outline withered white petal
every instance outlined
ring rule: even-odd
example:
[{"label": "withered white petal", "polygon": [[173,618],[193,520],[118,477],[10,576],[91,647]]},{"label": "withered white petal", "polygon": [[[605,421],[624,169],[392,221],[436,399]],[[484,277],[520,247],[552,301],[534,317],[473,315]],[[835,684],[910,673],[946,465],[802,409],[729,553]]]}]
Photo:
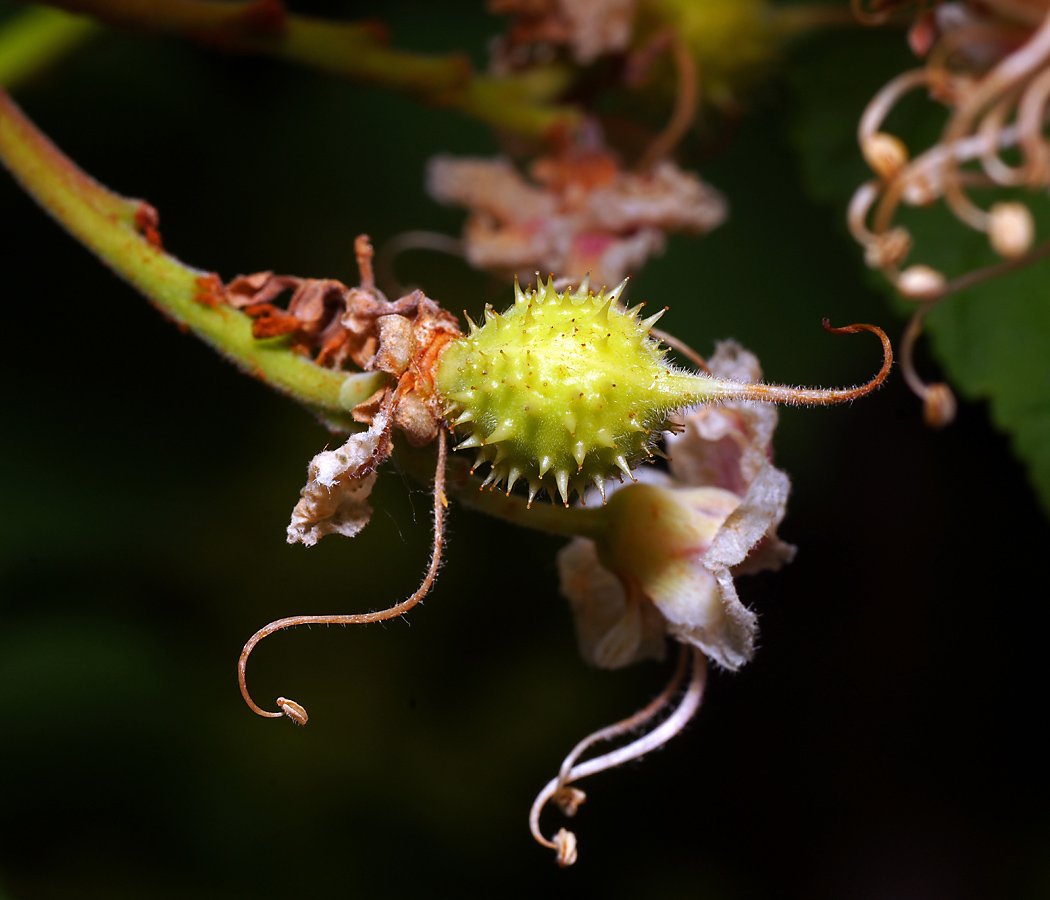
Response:
[{"label": "withered white petal", "polygon": [[288,543],[300,542],[310,547],[325,535],[336,533],[352,538],[369,522],[372,512],[368,499],[376,478],[375,466],[389,455],[390,412],[384,407],[376,416],[370,430],[352,435],[338,450],[321,452],[314,457],[308,468],[308,481],[294,510],[287,531]]},{"label": "withered white petal", "polygon": [[600,564],[594,543],[585,538],[575,538],[557,554],[561,593],[569,599],[574,616],[579,652],[586,662],[599,668],[617,669],[648,658],[661,660],[665,653],[665,630],[662,619],[648,602],[628,603],[622,584],[616,576]]}]

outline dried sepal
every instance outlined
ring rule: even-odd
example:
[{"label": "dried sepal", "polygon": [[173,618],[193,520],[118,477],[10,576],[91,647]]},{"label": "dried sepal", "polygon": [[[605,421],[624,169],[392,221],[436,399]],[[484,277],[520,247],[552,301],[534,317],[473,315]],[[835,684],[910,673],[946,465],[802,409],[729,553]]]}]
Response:
[{"label": "dried sepal", "polygon": [[368,431],[351,435],[339,449],[318,453],[308,466],[308,480],[293,511],[287,531],[287,541],[311,546],[327,534],[339,534],[349,537],[356,535],[369,521],[372,511],[367,499],[374,485],[376,468],[389,456],[392,449],[391,436],[391,413],[389,405],[377,415]]}]

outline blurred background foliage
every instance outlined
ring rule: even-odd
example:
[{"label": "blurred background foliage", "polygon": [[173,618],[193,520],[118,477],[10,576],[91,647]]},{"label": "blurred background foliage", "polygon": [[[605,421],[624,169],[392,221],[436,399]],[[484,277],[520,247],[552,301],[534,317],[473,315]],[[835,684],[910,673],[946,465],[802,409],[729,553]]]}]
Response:
[{"label": "blurred background foliage", "polygon": [[[428,493],[392,466],[379,475],[372,525],[351,542],[332,538],[309,550],[284,544],[284,528],[309,460],[330,438],[311,418],[182,334],[56,228],[7,177],[0,178],[6,326],[0,504],[0,889],[12,898],[509,896],[908,898],[1046,897],[1050,892],[1050,808],[1046,772],[1045,560],[1050,531],[1021,468],[982,403],[963,404],[955,425],[934,434],[899,379],[852,408],[782,411],[776,460],[795,480],[782,535],[800,547],[791,567],[741,582],[741,597],[761,614],[761,652],[740,674],[713,676],[703,710],[686,734],[644,762],[595,778],[576,822],[581,862],[564,872],[527,836],[527,807],[577,738],[638,708],[661,687],[667,671],[653,664],[613,673],[590,670],[577,657],[569,609],[557,593],[556,540],[452,508],[448,554],[436,589],[408,620],[357,629],[299,629],[271,639],[252,659],[253,693],[297,697],[312,711],[306,731],[252,716],[236,690],[235,661],[244,640],[269,619],[294,613],[378,609],[414,590],[429,550]],[[500,150],[490,130],[455,113],[262,59],[227,57],[179,40],[106,32],[17,92],[24,109],[72,158],[109,187],[155,204],[170,251],[225,278],[262,269],[355,282],[352,239],[367,231],[378,246],[407,228],[457,233],[463,216],[425,197],[422,166],[432,153],[491,154]],[[846,196],[863,175],[854,140],[855,119],[879,85],[909,63],[900,33],[849,29],[796,42],[717,152],[692,146],[692,163],[731,200],[730,221],[703,239],[678,238],[631,283],[631,299],[672,307],[661,324],[703,352],[730,335],[758,354],[771,381],[828,385],[863,381],[876,366],[874,341],[826,336],[819,322],[877,321],[898,334],[903,320],[874,287],[843,224]],[[384,19],[399,46],[431,52],[465,49],[482,66],[486,41],[504,26],[470,0],[302,3],[297,12]],[[456,312],[509,303],[509,290],[455,260],[419,250],[398,260],[398,274]],[[1013,279],[1000,280],[998,304],[1009,315]],[[1024,276],[1046,285],[1046,265]]]}]

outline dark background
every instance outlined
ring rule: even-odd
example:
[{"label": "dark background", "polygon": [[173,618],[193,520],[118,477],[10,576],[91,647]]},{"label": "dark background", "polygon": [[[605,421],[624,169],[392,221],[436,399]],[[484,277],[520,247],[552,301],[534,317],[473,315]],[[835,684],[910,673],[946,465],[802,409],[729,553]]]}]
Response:
[{"label": "dark background", "polygon": [[[252,716],[236,690],[235,663],[244,640],[269,619],[296,613],[379,609],[415,588],[429,552],[429,495],[391,464],[378,479],[372,524],[352,542],[330,537],[314,549],[286,546],[283,532],[310,459],[330,438],[316,422],[173,327],[57,228],[6,177],[1,177],[4,347],[0,359],[0,891],[14,898],[512,896],[906,898],[1048,897],[1050,890],[1045,661],[1047,521],[982,404],[963,404],[953,427],[930,433],[898,373],[881,393],[847,408],[783,411],[775,451],[795,485],[781,534],[800,548],[785,571],[739,580],[741,597],[761,614],[761,652],[740,674],[715,673],[699,718],[664,751],[584,784],[590,798],[574,822],[581,861],[563,873],[526,832],[530,802],[580,736],[632,712],[660,689],[668,671],[652,663],[613,673],[591,670],[577,657],[569,610],[557,591],[555,554],[562,542],[452,507],[447,559],[434,593],[404,621],[353,629],[301,629],[270,639],[251,659],[253,694],[295,696],[312,712],[306,730]],[[264,269],[354,282],[352,238],[365,231],[379,244],[408,228],[457,232],[463,214],[436,206],[423,194],[423,163],[434,152],[493,154],[500,148],[487,128],[448,111],[265,60],[222,56],[173,39],[110,34],[17,93],[28,114],[77,162],[111,188],[157,205],[168,250],[224,277]],[[758,353],[770,381],[828,385],[864,381],[878,364],[873,339],[824,335],[819,320],[882,322],[898,336],[903,322],[872,286],[835,204],[810,201],[792,138],[802,78],[846,42],[885,46],[885,71],[855,71],[856,113],[889,74],[907,65],[900,36],[860,32],[812,38],[787,56],[721,153],[691,158],[733,204],[730,221],[705,239],[678,239],[631,284],[631,299],[672,307],[662,325],[705,352],[730,335]],[[383,16],[402,47],[481,52],[503,25],[464,2],[295,5],[301,11]],[[456,312],[509,303],[510,292],[455,260],[420,251],[399,261],[399,274]]]}]

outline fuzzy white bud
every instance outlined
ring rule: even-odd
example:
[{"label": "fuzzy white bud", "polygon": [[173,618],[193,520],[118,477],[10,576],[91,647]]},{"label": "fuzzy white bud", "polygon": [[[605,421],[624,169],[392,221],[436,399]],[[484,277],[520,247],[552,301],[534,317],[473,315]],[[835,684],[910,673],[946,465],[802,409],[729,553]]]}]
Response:
[{"label": "fuzzy white bud", "polygon": [[940,293],[944,288],[946,280],[942,273],[926,265],[918,264],[909,267],[900,273],[896,282],[897,289],[905,298],[920,300],[932,298]]},{"label": "fuzzy white bud", "polygon": [[901,263],[911,251],[912,245],[911,236],[905,228],[897,227],[875,235],[865,248],[865,262],[871,268],[883,268]]},{"label": "fuzzy white bud", "polygon": [[1017,202],[1003,202],[993,205],[989,211],[988,230],[989,241],[997,254],[1006,259],[1014,259],[1024,254],[1031,246],[1034,240],[1035,226],[1031,212],[1025,205]]},{"label": "fuzzy white bud", "polygon": [[899,138],[884,132],[877,132],[863,138],[861,142],[861,151],[864,158],[873,171],[881,178],[888,181],[895,177],[908,160],[909,156],[906,146]]}]

